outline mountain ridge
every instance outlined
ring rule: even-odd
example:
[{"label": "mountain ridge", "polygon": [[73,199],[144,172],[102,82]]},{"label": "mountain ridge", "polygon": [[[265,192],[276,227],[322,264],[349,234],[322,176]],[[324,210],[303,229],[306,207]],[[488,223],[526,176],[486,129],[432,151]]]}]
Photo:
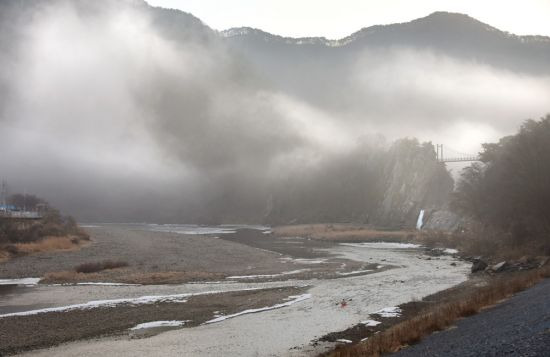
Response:
[{"label": "mountain ridge", "polygon": [[268,32],[261,29],[247,26],[229,28],[218,32],[222,37],[229,38],[243,36],[263,36],[267,41],[282,42],[287,44],[300,45],[324,45],[328,47],[336,47],[345,46],[357,40],[363,39],[377,31],[406,26],[429,25],[439,22],[447,25],[451,23],[456,25],[459,20],[464,24],[472,25],[484,30],[506,36],[506,37],[519,40],[523,42],[546,42],[550,43],[550,37],[541,35],[518,35],[505,31],[501,30],[463,13],[459,13],[440,11],[436,11],[424,17],[405,22],[401,22],[382,25],[374,25],[362,28],[345,37],[338,39],[329,39],[323,36],[311,36],[301,37],[283,36]]},{"label": "mountain ridge", "polygon": [[[414,225],[420,209],[425,209],[427,220],[453,186],[439,170],[433,148],[414,143],[395,151],[409,159],[395,160],[379,134],[393,141],[401,137],[420,136],[422,142],[437,138],[451,147],[450,140],[488,129],[505,132],[519,120],[547,110],[550,87],[550,38],[515,37],[461,14],[436,13],[407,23],[367,27],[353,34],[346,46],[326,46],[323,38],[303,38],[297,42],[254,29],[234,30],[225,37],[191,14],[182,11],[150,6],[142,0],[5,0],[0,3],[0,94],[0,135],[7,150],[0,158],[2,169],[29,180],[28,186],[58,207],[88,220],[187,222],[261,222],[267,211],[275,222],[367,221],[389,225]],[[29,135],[17,128],[41,128],[47,126],[58,129],[49,131],[35,144],[46,149],[38,162],[35,150],[18,144]],[[82,137],[83,149],[77,161],[67,157],[64,146],[49,143],[64,143],[68,132],[75,143]],[[126,163],[138,168],[130,181]],[[98,163],[96,156],[110,157],[115,153],[116,159]],[[437,185],[428,179],[438,175]],[[38,169],[45,173],[34,180]],[[79,187],[65,183],[82,182]]]}]

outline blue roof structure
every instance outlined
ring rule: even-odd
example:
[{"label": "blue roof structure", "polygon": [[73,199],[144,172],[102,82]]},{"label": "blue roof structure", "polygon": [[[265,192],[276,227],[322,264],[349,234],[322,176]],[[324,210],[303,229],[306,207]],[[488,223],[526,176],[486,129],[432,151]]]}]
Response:
[{"label": "blue roof structure", "polygon": [[15,211],[17,210],[16,206],[12,205],[4,205],[0,204],[0,211]]}]

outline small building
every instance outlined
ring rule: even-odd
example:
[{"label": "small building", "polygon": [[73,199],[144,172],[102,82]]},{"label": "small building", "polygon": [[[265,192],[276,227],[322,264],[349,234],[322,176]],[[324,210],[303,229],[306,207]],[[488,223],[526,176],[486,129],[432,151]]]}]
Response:
[{"label": "small building", "polygon": [[0,211],[6,212],[11,211],[17,211],[17,210],[16,206],[12,205],[4,204],[0,204]]}]

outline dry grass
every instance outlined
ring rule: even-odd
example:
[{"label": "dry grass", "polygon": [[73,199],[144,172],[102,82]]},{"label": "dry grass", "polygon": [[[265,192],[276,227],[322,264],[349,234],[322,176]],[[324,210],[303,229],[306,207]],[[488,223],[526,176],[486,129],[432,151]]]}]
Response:
[{"label": "dry grass", "polygon": [[450,326],[457,319],[477,313],[482,309],[492,305],[518,292],[528,288],[545,278],[550,277],[550,266],[539,269],[515,274],[511,276],[502,276],[490,282],[487,286],[476,289],[467,295],[461,297],[455,301],[445,303],[435,306],[419,315],[407,320],[371,337],[363,343],[351,346],[342,346],[331,352],[328,356],[339,357],[370,356],[379,356],[386,353],[396,352],[406,345],[414,344],[432,332],[442,330]]},{"label": "dry grass", "polygon": [[97,280],[100,278],[100,275],[96,273],[87,274],[83,273],[79,273],[74,271],[62,271],[58,272],[54,272],[46,273],[44,277],[39,281],[46,284],[61,283],[74,284],[72,283],[87,282]]},{"label": "dry grass", "polygon": [[107,281],[122,283],[147,285],[170,284],[176,284],[194,281],[204,281],[219,280],[225,277],[223,274],[197,271],[185,272],[170,271],[166,272],[142,273],[130,273],[126,270],[122,270],[117,272],[111,270],[107,275],[101,272],[87,273],[72,271],[48,272],[40,282],[50,284],[55,283],[72,284],[84,282],[103,281]]},{"label": "dry grass", "polygon": [[453,233],[436,231],[423,231],[416,236],[415,241],[430,248],[454,248],[459,250],[463,256],[481,256],[491,261],[516,260],[526,256],[534,257],[548,254],[548,243],[533,241],[527,241],[520,244],[514,244],[506,234],[501,233],[488,229],[482,231],[479,229],[475,229],[464,232]]},{"label": "dry grass", "polygon": [[123,281],[127,283],[148,285],[165,284],[170,284],[183,283],[193,281],[206,281],[223,279],[225,277],[223,274],[207,272],[193,271],[187,272],[170,271],[166,272],[144,273],[138,273],[123,277]]},{"label": "dry grass", "polygon": [[81,264],[74,268],[77,273],[84,273],[86,274],[98,272],[105,270],[114,269],[128,266],[128,263],[123,261],[118,261],[107,260],[99,262],[90,262]]},{"label": "dry grass", "polygon": [[81,264],[71,271],[47,272],[41,281],[43,283],[65,283],[70,284],[82,282],[100,281],[106,278],[98,272],[129,266],[126,262],[116,261],[111,261],[107,260],[108,261]]},{"label": "dry grass", "polygon": [[46,252],[57,251],[61,251],[74,250],[78,248],[80,244],[80,240],[76,237],[72,236],[68,236],[64,237],[48,237],[39,241],[27,243],[17,243],[13,245],[19,254],[30,254]]},{"label": "dry grass", "polygon": [[0,263],[7,261],[9,259],[10,255],[9,253],[2,250],[0,250]]},{"label": "dry grass", "polygon": [[299,225],[281,226],[273,228],[273,233],[278,236],[298,236],[321,240],[348,241],[383,240],[387,241],[402,242],[409,241],[414,238],[416,232],[408,231],[395,231],[377,230],[367,226],[362,225],[344,224],[309,224],[307,225]]}]

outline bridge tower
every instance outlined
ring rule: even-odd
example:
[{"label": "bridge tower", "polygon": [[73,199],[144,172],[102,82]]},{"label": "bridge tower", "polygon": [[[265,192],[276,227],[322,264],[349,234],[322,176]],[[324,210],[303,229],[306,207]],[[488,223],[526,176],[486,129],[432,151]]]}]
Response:
[{"label": "bridge tower", "polygon": [[7,210],[7,182],[4,180],[3,179],[1,184],[0,191],[0,202],[1,208],[0,210]]},{"label": "bridge tower", "polygon": [[437,161],[442,163],[455,162],[469,162],[480,161],[479,155],[467,154],[458,152],[453,150],[449,150],[452,154],[449,156],[444,156],[443,144],[436,144],[436,155]]}]

